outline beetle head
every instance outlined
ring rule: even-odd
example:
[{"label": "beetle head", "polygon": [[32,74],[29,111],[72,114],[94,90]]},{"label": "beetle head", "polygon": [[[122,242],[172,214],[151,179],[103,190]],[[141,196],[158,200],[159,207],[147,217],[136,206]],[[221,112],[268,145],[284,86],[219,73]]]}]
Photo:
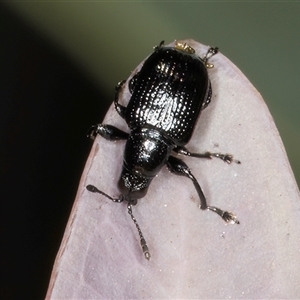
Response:
[{"label": "beetle head", "polygon": [[154,177],[146,177],[146,176],[136,172],[129,172],[123,165],[123,169],[118,183],[118,187],[121,193],[124,198],[124,200],[128,201],[130,204],[135,205],[137,204],[137,200],[142,198],[147,194],[148,188],[153,178]]}]

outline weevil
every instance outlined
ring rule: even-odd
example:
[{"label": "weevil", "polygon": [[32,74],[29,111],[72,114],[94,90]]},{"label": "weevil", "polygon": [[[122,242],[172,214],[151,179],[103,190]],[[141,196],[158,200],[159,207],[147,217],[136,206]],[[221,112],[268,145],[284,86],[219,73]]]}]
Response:
[{"label": "weevil", "polygon": [[[139,225],[132,212],[132,206],[137,204],[138,200],[145,196],[152,181],[165,164],[172,173],[186,177],[192,181],[200,199],[200,209],[205,210],[210,210],[221,216],[226,222],[240,224],[234,214],[213,206],[208,206],[206,198],[198,182],[187,165],[177,156],[182,155],[191,157],[206,158],[217,157],[228,163],[234,162],[241,163],[229,154],[213,153],[209,152],[201,153],[192,153],[185,146],[191,138],[197,121],[201,111],[207,107],[211,100],[212,90],[207,69],[212,68],[213,64],[209,63],[209,59],[218,52],[218,48],[210,47],[204,57],[199,57],[191,46],[184,42],[176,41],[174,46],[164,46],[164,41],[155,47],[153,52],[144,62],[140,70],[130,79],[119,82],[116,87],[114,103],[116,111],[126,122],[129,128],[129,134],[109,124],[97,124],[91,127],[88,136],[93,139],[98,135],[110,141],[126,140],[122,171],[118,183],[118,187],[121,194],[119,198],[114,198],[101,191],[91,184],[86,187],[89,191],[99,193],[115,202],[127,201],[127,210],[137,228],[143,253],[146,259],[150,259],[149,249]],[[131,95],[127,107],[119,103],[120,94],[127,83]]]}]

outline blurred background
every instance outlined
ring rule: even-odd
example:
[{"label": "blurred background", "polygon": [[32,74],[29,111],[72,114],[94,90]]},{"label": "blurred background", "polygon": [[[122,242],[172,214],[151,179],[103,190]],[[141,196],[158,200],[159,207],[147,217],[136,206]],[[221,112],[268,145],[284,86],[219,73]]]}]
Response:
[{"label": "blurred background", "polygon": [[0,44],[1,82],[0,86],[1,108],[0,152],[1,242],[1,299],[41,299],[45,296],[52,268],[76,193],[78,183],[92,143],[86,138],[87,130],[91,124],[101,121],[114,96],[114,86],[118,81],[127,77],[137,64],[152,52],[152,47],[164,40],[168,43],[176,39],[192,38],[204,44],[220,47],[222,53],[238,66],[263,96],[276,122],[297,180],[300,181],[300,140],[299,136],[300,120],[300,86],[299,82],[300,66],[299,54],[300,2],[221,2],[174,2],[170,1],[144,2],[101,2],[43,1],[31,2],[0,2]]}]

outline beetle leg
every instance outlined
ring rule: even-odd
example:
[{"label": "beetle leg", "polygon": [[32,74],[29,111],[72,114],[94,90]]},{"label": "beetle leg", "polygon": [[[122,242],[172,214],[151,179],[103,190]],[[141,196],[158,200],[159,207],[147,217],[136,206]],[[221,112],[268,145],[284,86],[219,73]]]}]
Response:
[{"label": "beetle leg", "polygon": [[207,204],[206,198],[197,180],[191,172],[188,166],[181,160],[170,155],[167,162],[167,166],[170,171],[175,174],[184,176],[192,180],[193,183],[200,199],[200,207],[202,210],[206,210],[206,209],[216,213],[227,223],[228,223],[235,224],[233,223],[239,224],[239,221],[237,220],[235,215],[231,213],[218,208],[217,207],[209,206]]},{"label": "beetle leg", "polygon": [[184,147],[177,146],[172,150],[179,154],[191,157],[203,158],[207,158],[210,159],[214,157],[218,158],[229,164],[233,162],[239,164],[242,163],[238,160],[234,159],[233,155],[229,154],[215,153],[210,152],[200,153],[193,153],[188,150]]},{"label": "beetle leg", "polygon": [[208,106],[211,101],[212,93],[211,83],[209,80],[209,86],[206,99],[205,100],[202,105],[201,110],[203,110]]},{"label": "beetle leg", "polygon": [[102,136],[104,138],[108,140],[114,141],[117,140],[127,140],[129,136],[129,134],[115,127],[115,126],[103,124],[96,124],[91,127],[88,132],[87,135],[89,138],[94,139],[97,135],[98,134]]},{"label": "beetle leg", "polygon": [[207,209],[207,203],[206,198],[199,184],[196,179],[191,172],[188,166],[181,160],[170,155],[167,162],[167,166],[170,171],[175,174],[187,177],[192,180],[193,183],[196,189],[200,199],[200,208],[203,210]]},{"label": "beetle leg", "polygon": [[125,119],[126,111],[126,107],[125,107],[118,103],[120,92],[123,88],[126,81],[127,80],[123,80],[117,84],[115,88],[115,97],[114,102],[115,108],[119,115],[124,119]]},{"label": "beetle leg", "polygon": [[129,80],[128,87],[131,94],[132,94],[136,85],[137,80],[139,76],[140,72],[138,72]]},{"label": "beetle leg", "polygon": [[164,45],[164,40],[160,42],[160,44],[154,47],[154,50],[157,51],[163,47]]}]

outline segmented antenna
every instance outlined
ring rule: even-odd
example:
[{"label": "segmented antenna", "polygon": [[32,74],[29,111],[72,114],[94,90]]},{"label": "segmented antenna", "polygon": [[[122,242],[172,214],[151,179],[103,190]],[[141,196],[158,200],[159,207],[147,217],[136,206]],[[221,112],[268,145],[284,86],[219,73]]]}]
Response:
[{"label": "segmented antenna", "polygon": [[132,210],[132,206],[129,202],[127,206],[127,207],[129,215],[130,215],[138,231],[140,238],[140,242],[142,249],[144,255],[147,260],[150,260],[151,255],[150,254],[146,241],[139,226],[137,221],[133,215]]},{"label": "segmented antenna", "polygon": [[[150,260],[151,256],[145,239],[143,235],[139,225],[137,221],[132,212],[132,204],[129,202],[128,201],[127,209],[130,216],[135,225],[139,235],[140,239],[140,243],[144,256],[147,260]],[[114,198],[99,190],[99,189],[92,185],[87,185],[86,188],[89,191],[94,193],[98,193],[106,197],[114,202],[119,203],[123,202],[124,200],[124,198],[122,197],[118,198]]]},{"label": "segmented antenna", "polygon": [[114,202],[119,203],[123,202],[125,200],[122,198],[113,198],[105,193],[99,190],[99,189],[92,185],[87,185],[86,188],[89,191],[94,193],[98,193],[103,195]]}]

